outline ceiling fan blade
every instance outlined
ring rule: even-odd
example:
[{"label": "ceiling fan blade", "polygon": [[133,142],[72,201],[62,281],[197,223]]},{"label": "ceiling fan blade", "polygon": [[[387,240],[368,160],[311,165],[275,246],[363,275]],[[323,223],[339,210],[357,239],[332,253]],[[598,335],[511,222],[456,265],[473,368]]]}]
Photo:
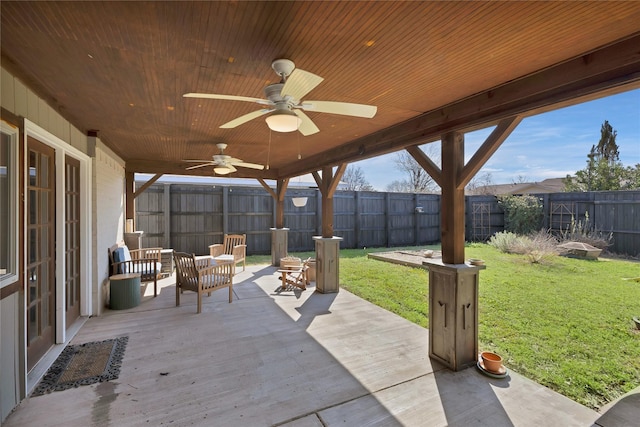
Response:
[{"label": "ceiling fan blade", "polygon": [[259,170],[263,170],[264,168],[264,166],[262,165],[250,163],[242,162],[235,162],[234,161],[233,166],[237,166],[247,168],[255,169]]},{"label": "ceiling fan blade", "polygon": [[293,109],[294,113],[301,119],[301,123],[298,129],[301,133],[305,136],[311,135],[319,132],[319,130],[312,120],[302,111],[298,109]]},{"label": "ceiling fan blade", "polygon": [[286,81],[281,91],[281,97],[290,96],[296,100],[300,100],[324,80],[325,79],[312,73],[299,69],[294,69],[294,70]]},{"label": "ceiling fan blade", "polygon": [[194,166],[188,167],[184,170],[190,170],[207,166],[212,166],[212,164],[210,163],[206,163],[204,164],[196,165]]},{"label": "ceiling fan blade", "polygon": [[181,161],[185,162],[198,163],[208,162],[212,164],[213,162],[210,160],[204,160],[200,159],[196,160],[192,159],[184,159]]},{"label": "ceiling fan blade", "polygon": [[336,114],[344,115],[367,118],[371,118],[374,117],[377,111],[377,107],[369,105],[349,103],[328,101],[304,101],[301,106],[306,111],[311,111]]},{"label": "ceiling fan blade", "polygon": [[192,98],[216,99],[227,100],[243,101],[248,102],[255,102],[260,104],[269,105],[274,105],[271,101],[265,99],[249,97],[230,95],[215,94],[201,93],[187,93],[183,95],[183,97]]},{"label": "ceiling fan blade", "polygon": [[272,109],[262,109],[247,114],[239,117],[224,124],[220,126],[220,128],[229,129],[234,128],[256,118],[273,111]]},{"label": "ceiling fan blade", "polygon": [[235,172],[238,170],[233,166],[235,165],[229,164],[225,164],[224,167],[226,167],[230,172],[231,173]]}]

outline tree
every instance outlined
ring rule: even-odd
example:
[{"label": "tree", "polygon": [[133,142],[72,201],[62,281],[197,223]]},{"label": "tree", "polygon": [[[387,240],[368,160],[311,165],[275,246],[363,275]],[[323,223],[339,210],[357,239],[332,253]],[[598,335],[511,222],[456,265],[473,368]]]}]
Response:
[{"label": "tree", "polygon": [[493,185],[492,175],[491,172],[483,172],[475,175],[470,182],[466,185],[467,194],[474,195],[487,195],[492,194],[489,187]]},{"label": "tree", "polygon": [[626,190],[635,190],[640,189],[640,164],[636,164],[634,167],[628,166],[625,170],[625,181],[622,188]]},{"label": "tree", "polygon": [[[435,191],[437,186],[433,179],[418,163],[407,151],[400,151],[394,160],[397,168],[406,174],[407,180],[395,181],[387,187],[388,191],[396,191],[418,193],[425,193]],[[427,149],[427,153],[433,160],[434,149]],[[396,189],[388,190],[392,185]]]},{"label": "tree", "polygon": [[341,179],[346,185],[345,190],[352,191],[375,191],[374,189],[366,179],[363,171],[361,167],[358,166],[348,165]]},{"label": "tree", "polygon": [[389,192],[411,192],[411,186],[407,181],[401,180],[394,180],[386,186],[386,191]]},{"label": "tree", "polygon": [[585,169],[577,171],[574,177],[567,175],[565,182],[565,191],[592,191],[619,190],[624,187],[631,174],[627,169],[625,169],[619,159],[619,150],[616,142],[617,132],[612,127],[606,119],[601,128],[601,137],[597,145],[592,145],[591,149],[587,157],[587,165]]}]

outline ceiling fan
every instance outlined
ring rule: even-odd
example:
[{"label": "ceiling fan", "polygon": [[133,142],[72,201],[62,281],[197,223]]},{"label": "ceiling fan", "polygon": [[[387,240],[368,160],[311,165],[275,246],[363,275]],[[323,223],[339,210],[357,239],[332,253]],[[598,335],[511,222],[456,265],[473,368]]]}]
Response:
[{"label": "ceiling fan", "polygon": [[272,62],[272,67],[281,79],[279,83],[269,85],[264,88],[266,99],[241,96],[203,93],[185,93],[183,97],[229,100],[252,102],[267,106],[265,108],[243,115],[220,126],[225,129],[234,128],[258,117],[269,114],[266,119],[267,124],[271,130],[279,132],[290,132],[298,130],[306,137],[320,131],[313,122],[303,111],[311,111],[367,118],[375,117],[378,107],[369,105],[329,101],[302,101],[303,97],[321,83],[324,79],[312,73],[296,68],[294,63],[287,59],[278,59]]},{"label": "ceiling fan", "polygon": [[215,145],[220,149],[220,154],[213,155],[213,160],[182,160],[185,162],[190,162],[201,163],[201,164],[185,168],[189,170],[207,166],[214,166],[214,172],[219,175],[226,175],[238,171],[235,166],[260,170],[264,169],[264,166],[257,164],[244,162],[240,159],[234,158],[223,153],[228,144],[223,143],[219,143]]}]

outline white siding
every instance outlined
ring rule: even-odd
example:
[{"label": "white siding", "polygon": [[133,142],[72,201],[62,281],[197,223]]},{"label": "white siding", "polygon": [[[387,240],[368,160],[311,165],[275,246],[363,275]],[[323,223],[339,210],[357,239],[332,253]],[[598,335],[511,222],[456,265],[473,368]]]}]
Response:
[{"label": "white siding", "polygon": [[19,293],[15,293],[0,301],[0,330],[5,331],[14,331],[14,333],[4,333],[0,334],[0,396],[2,397],[0,401],[0,424],[20,401],[21,368],[20,343],[19,335],[17,332],[21,330],[20,325],[20,319],[21,315]]},{"label": "white siding", "polygon": [[97,214],[93,229],[93,241],[96,245],[94,252],[97,263],[95,269],[97,287],[94,287],[94,315],[99,315],[102,311],[105,304],[106,288],[108,284],[108,248],[117,242],[123,239],[124,226],[125,182],[125,171],[123,165],[112,152],[98,141],[94,163],[94,210]]},{"label": "white siding", "polygon": [[[84,215],[91,227],[87,251],[90,268],[86,268],[87,280],[82,280],[91,291],[84,291],[83,314],[101,314],[103,303],[102,291],[108,278],[107,249],[123,237],[124,219],[124,162],[96,138],[88,137],[70,123],[55,109],[42,100],[28,87],[4,68],[0,68],[0,106],[42,128],[42,132],[53,135],[43,140],[55,139],[56,152],[70,153],[88,163],[88,167],[83,167],[87,177],[83,183],[89,191]],[[0,420],[4,419],[8,414],[25,395],[28,388],[34,384],[27,385],[25,333],[24,320],[24,292],[18,292],[0,301]],[[64,260],[64,254],[58,254],[59,260]],[[68,340],[62,330],[61,338]],[[63,172],[64,168],[59,167],[57,171]],[[60,155],[58,160],[63,161],[64,157]]]}]

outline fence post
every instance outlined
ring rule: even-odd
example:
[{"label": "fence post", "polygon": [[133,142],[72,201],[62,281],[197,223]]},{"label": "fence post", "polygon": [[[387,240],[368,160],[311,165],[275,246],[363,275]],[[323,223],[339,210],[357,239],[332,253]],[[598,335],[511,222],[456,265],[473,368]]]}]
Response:
[{"label": "fence post", "polygon": [[391,217],[390,210],[391,212],[390,199],[390,193],[386,192],[388,193],[385,193],[385,233],[386,247],[390,247],[391,243],[390,234],[391,226],[390,221],[391,223]]},{"label": "fence post", "polygon": [[164,209],[163,207],[164,225],[164,234],[163,238],[164,244],[164,248],[171,248],[171,209],[170,202],[171,204],[170,190],[171,184],[165,183],[164,186],[163,201]]},{"label": "fence post", "polygon": [[223,217],[222,222],[223,236],[228,233],[228,212],[229,188],[225,186],[226,187],[222,187],[222,209]]},{"label": "fence post", "polygon": [[418,199],[419,194],[415,193],[413,194],[414,204],[414,246],[418,246],[420,242],[419,240],[420,224],[420,214],[418,211],[419,204]]},{"label": "fence post", "polygon": [[550,226],[550,212],[549,193],[544,193],[546,194],[542,194],[543,208],[543,222],[542,226],[544,230],[549,230]]},{"label": "fence post", "polygon": [[360,248],[360,226],[359,222],[360,212],[360,200],[359,191],[355,191],[354,200],[355,205],[354,210],[354,230],[355,238],[354,240],[355,248]]}]

